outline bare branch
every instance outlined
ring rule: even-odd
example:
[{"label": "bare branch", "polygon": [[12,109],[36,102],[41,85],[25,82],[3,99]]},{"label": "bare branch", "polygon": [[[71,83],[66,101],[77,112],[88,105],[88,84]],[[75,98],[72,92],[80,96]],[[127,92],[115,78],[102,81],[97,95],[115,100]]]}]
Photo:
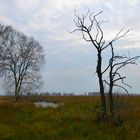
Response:
[{"label": "bare branch", "polygon": [[[121,32],[123,32],[124,29],[122,28],[113,39],[111,42],[113,42],[125,36],[130,30],[128,30],[123,33]],[[122,35],[120,34],[122,33]]]},{"label": "bare branch", "polygon": [[110,86],[109,82],[108,82],[105,80],[102,81],[104,82],[108,85]]},{"label": "bare branch", "polygon": [[114,85],[114,86],[122,88],[127,94],[129,94],[128,90],[122,86],[115,84]]}]

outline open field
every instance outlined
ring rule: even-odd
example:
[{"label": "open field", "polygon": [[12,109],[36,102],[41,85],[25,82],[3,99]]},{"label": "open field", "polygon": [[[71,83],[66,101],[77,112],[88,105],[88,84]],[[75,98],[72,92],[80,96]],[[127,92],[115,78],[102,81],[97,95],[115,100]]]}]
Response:
[{"label": "open field", "polygon": [[[0,140],[140,140],[140,96],[134,96],[133,99],[126,96],[115,97],[115,104],[116,110],[115,114],[116,118],[110,119],[103,123],[98,121],[97,117],[100,112],[99,102],[100,98],[98,97],[71,96],[62,96],[30,97],[20,99],[17,103],[12,102],[14,101],[13,97],[0,96]],[[39,108],[35,107],[32,101],[36,101],[37,100],[43,100],[64,103],[64,105],[57,108]]]}]

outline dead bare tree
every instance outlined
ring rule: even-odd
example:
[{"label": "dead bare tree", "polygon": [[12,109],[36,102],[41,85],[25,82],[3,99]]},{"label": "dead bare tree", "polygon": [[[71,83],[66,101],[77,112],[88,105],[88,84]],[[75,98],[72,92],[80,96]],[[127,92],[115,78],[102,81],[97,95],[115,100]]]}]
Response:
[{"label": "dead bare tree", "polygon": [[0,71],[2,76],[5,76],[5,81],[7,81],[7,84],[5,84],[10,94],[14,93],[16,100],[16,102],[19,97],[19,96],[28,92],[32,89],[36,87],[38,88],[39,87],[41,82],[40,79],[41,78],[40,71],[40,67],[42,63],[43,65],[44,56],[42,48],[38,42],[31,37],[28,37],[22,33],[17,31],[10,26],[6,26],[0,25]]},{"label": "dead bare tree", "polygon": [[[126,77],[127,76],[122,76],[120,72],[120,70],[124,67],[128,65],[136,65],[136,60],[138,60],[140,56],[137,56],[133,57],[127,56],[115,55],[114,51],[113,42],[110,42],[111,54],[111,58],[110,58],[108,66],[106,70],[109,68],[109,81],[108,83],[105,79],[104,81],[109,85],[109,90],[108,95],[109,93],[110,108],[110,112],[113,112],[114,108],[113,97],[113,89],[114,87],[118,87],[122,89],[129,95],[129,93],[127,89],[126,88],[126,87],[130,87],[131,89],[131,86],[125,83],[124,80]],[[123,37],[125,34],[122,36]]]},{"label": "dead bare tree", "polygon": [[[111,46],[112,46],[113,43],[117,41],[121,38],[125,36],[129,31],[130,30],[125,31],[124,32],[122,28],[111,41],[106,41],[104,38],[104,32],[102,28],[102,23],[103,25],[104,21],[100,21],[98,18],[102,11],[96,14],[94,13],[90,13],[90,11],[89,10],[86,14],[82,15],[77,14],[76,12],[74,13],[76,18],[74,21],[76,28],[76,29],[72,31],[72,33],[78,31],[80,31],[84,40],[91,43],[93,45],[97,52],[97,61],[96,72],[98,77],[99,83],[100,92],[101,98],[101,105],[103,113],[104,114],[106,114],[106,99],[104,89],[104,83],[103,76],[107,71],[109,68],[111,64],[108,67],[103,70],[103,59],[102,61],[103,52]],[[110,88],[111,92],[112,90],[112,85]],[[114,52],[111,54],[114,55]],[[111,63],[111,59],[110,62]]]},{"label": "dead bare tree", "polygon": [[[101,102],[102,110],[104,113],[105,115],[106,111],[106,102],[104,90],[103,78],[102,65],[102,51],[106,48],[105,43],[105,41],[103,39],[104,35],[102,30],[101,27],[102,22],[98,21],[97,18],[102,12],[102,11],[96,14],[92,13],[91,14],[88,10],[87,14],[81,16],[76,14],[76,11],[75,14],[76,19],[74,21],[76,28],[73,32],[78,31],[80,31],[82,34],[83,39],[88,42],[91,42],[92,44],[95,48],[97,52],[97,63],[96,70],[99,82],[100,92],[101,98]],[[91,34],[93,33],[93,29],[96,33],[95,34]],[[87,23],[88,25],[85,24]]]}]

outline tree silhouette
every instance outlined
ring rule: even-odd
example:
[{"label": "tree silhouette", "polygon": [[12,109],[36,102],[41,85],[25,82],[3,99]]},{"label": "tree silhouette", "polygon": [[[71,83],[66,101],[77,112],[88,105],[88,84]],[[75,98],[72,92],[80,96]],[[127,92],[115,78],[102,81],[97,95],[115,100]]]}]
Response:
[{"label": "tree silhouette", "polygon": [[40,86],[40,79],[41,77],[40,72],[40,68],[41,64],[43,64],[44,55],[42,49],[40,45],[36,40],[31,37],[29,37],[18,31],[14,29],[10,26],[6,26],[0,25],[0,70],[1,76],[5,76],[5,81],[8,81],[5,85],[8,93],[11,94],[15,93],[14,94],[17,102],[17,100],[21,94],[24,94],[28,92],[34,88]]},{"label": "tree silhouette", "polygon": [[109,90],[108,95],[109,93],[110,108],[110,112],[113,112],[114,108],[113,99],[113,89],[114,87],[118,87],[122,89],[128,94],[129,94],[128,89],[127,91],[126,87],[130,87],[131,89],[131,86],[125,83],[124,80],[126,77],[127,76],[122,76],[120,72],[120,71],[122,68],[127,66],[128,65],[136,65],[136,60],[139,59],[140,56],[136,56],[132,57],[128,56],[115,55],[114,51],[113,42],[110,42],[111,54],[111,55],[108,66],[106,70],[109,69],[109,82],[108,82],[105,80],[104,80],[106,84],[110,85],[109,86]]},{"label": "tree silhouette", "polygon": [[[101,11],[96,14],[89,11],[85,14],[80,14],[82,15],[77,14],[75,10],[74,14],[75,16],[74,24],[75,22],[76,29],[72,31],[72,33],[77,31],[81,33],[84,40],[91,43],[94,48],[96,49],[97,55],[97,60],[96,71],[98,78],[99,85],[101,98],[101,105],[103,113],[103,115],[106,114],[106,100],[104,88],[104,82],[106,82],[109,86],[110,107],[110,109],[111,113],[113,109],[113,97],[112,93],[114,85],[115,86],[117,86],[127,91],[125,87],[122,86],[117,84],[118,83],[116,82],[121,80],[124,85],[123,79],[126,77],[122,77],[119,71],[122,67],[128,64],[135,64],[135,60],[139,57],[133,57],[131,58],[122,56],[118,56],[114,54],[114,50],[113,43],[117,41],[126,35],[129,31],[130,30],[125,31],[122,29],[120,30],[112,40],[108,41],[104,39],[104,32],[102,28],[102,24],[106,22],[102,21],[101,20],[100,22],[99,17],[102,12],[103,11]],[[110,57],[108,66],[104,69],[103,68],[103,52],[109,49],[110,48],[111,48],[109,52],[111,55]],[[103,75],[108,72],[109,70],[109,74],[110,82],[107,82],[107,81],[103,79]],[[118,60],[121,62],[116,62],[116,60]]]}]

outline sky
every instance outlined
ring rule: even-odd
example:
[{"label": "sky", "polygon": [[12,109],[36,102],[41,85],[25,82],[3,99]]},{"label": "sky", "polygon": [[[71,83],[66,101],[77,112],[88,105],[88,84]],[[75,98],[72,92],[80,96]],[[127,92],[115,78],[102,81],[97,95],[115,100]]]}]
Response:
[{"label": "sky", "polygon": [[[0,23],[6,25],[10,25],[20,31],[30,36],[33,36],[42,46],[44,50],[46,63],[42,68],[42,75],[44,84],[41,91],[46,92],[73,92],[78,94],[86,92],[99,91],[97,75],[95,74],[96,68],[97,55],[95,49],[90,43],[83,41],[81,34],[77,32],[73,33],[68,32],[75,29],[74,18],[74,10],[76,9],[77,13],[81,14],[85,13],[89,10],[96,13],[100,11],[104,11],[103,12],[100,17],[102,21],[108,21],[103,28],[105,33],[105,37],[108,41],[114,37],[120,30],[122,27],[125,30],[131,29],[130,34],[118,41],[115,45],[116,50],[118,54],[124,55],[129,52],[132,56],[140,54],[140,7],[139,9],[140,4],[139,0],[99,0],[0,0]],[[139,84],[140,78],[140,60],[137,66],[129,66],[121,71],[124,74],[128,76],[126,82],[130,84],[133,88],[128,91],[134,93],[140,93],[140,88]],[[108,55],[107,53],[103,55],[106,62]],[[116,92],[120,90],[117,88]]]}]

